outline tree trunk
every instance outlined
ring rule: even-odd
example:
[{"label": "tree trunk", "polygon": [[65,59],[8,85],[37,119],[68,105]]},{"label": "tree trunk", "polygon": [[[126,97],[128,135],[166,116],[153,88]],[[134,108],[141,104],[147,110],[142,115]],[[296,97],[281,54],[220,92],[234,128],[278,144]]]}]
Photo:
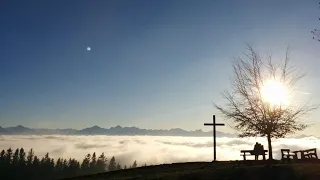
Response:
[{"label": "tree trunk", "polygon": [[270,134],[267,135],[268,145],[268,150],[269,154],[268,152],[269,156],[269,161],[272,161],[273,159],[272,149],[271,138]]}]

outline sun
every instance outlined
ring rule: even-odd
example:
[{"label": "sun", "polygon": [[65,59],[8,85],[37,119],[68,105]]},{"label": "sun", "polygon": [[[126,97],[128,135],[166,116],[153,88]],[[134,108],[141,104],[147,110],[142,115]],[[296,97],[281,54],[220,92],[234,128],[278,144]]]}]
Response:
[{"label": "sun", "polygon": [[271,104],[272,105],[286,105],[289,103],[288,98],[288,91],[286,87],[281,82],[274,80],[267,80],[262,87],[261,92],[263,101],[264,101]]}]

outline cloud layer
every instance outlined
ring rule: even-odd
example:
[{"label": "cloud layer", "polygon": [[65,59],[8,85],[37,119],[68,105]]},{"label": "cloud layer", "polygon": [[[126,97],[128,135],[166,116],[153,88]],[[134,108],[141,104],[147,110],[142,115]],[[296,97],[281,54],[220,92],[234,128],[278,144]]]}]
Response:
[{"label": "cloud layer", "polygon": [[[103,151],[107,157],[115,156],[117,161],[124,165],[129,165],[136,159],[140,165],[145,163],[150,164],[155,164],[190,161],[211,161],[213,156],[212,137],[189,137],[163,136],[159,137],[155,136],[77,136],[55,135],[31,136],[9,136],[0,136],[0,149],[17,148],[23,147],[27,151],[32,148],[38,156],[42,157],[47,152],[55,159],[60,157],[67,158],[73,157],[81,161],[86,154],[96,152],[99,156]],[[267,150],[267,142],[265,138],[217,138],[217,156],[218,160],[241,160],[240,150],[247,149],[252,149],[256,141],[261,142]],[[280,148],[287,148],[294,150],[313,148],[320,148],[320,140],[314,137],[308,137],[297,139],[281,139],[273,141],[273,146],[274,158],[279,159],[281,155]]]}]

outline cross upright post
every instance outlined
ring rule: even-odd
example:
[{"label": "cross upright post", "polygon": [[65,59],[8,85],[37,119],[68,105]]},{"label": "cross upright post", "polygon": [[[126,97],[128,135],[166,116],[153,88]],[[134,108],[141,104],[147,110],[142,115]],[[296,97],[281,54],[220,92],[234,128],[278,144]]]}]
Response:
[{"label": "cross upright post", "polygon": [[213,147],[214,161],[216,161],[216,126],[223,126],[225,125],[221,123],[217,123],[216,125],[215,119],[215,115],[213,115],[213,121],[212,125],[211,123],[204,123],[205,126],[213,126]]}]

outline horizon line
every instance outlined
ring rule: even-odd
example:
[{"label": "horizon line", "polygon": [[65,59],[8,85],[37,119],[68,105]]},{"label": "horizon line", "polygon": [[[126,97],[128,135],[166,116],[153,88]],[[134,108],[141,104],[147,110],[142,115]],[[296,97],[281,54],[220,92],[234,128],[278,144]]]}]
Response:
[{"label": "horizon line", "polygon": [[[180,129],[188,132],[192,131],[196,131],[201,130],[203,132],[211,132],[214,130],[208,131],[203,131],[203,129],[188,130],[186,130],[182,128],[178,127],[167,129],[160,129],[146,128],[142,128],[135,126],[123,126],[119,125],[107,127],[103,127],[96,125],[91,126],[78,129],[79,128],[51,128],[47,127],[37,128],[30,127],[19,124],[15,126],[9,126],[5,127],[0,125],[1,128],[12,128],[21,126],[22,127],[32,129],[42,129],[59,130],[69,129],[76,130],[81,130],[89,128],[98,127],[103,129],[107,129],[114,128],[118,127],[118,126],[122,128],[134,128],[150,130],[167,130]],[[224,132],[222,131],[217,131],[220,132]],[[234,133],[230,133],[228,134],[232,134]]]}]

